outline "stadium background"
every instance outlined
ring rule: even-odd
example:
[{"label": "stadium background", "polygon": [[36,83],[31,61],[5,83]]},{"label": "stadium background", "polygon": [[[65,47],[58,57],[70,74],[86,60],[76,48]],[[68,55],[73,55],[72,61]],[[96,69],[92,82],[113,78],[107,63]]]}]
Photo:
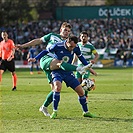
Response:
[{"label": "stadium background", "polygon": [[[95,66],[95,67],[124,66],[132,67],[133,65],[133,8],[132,3],[133,5],[133,0],[111,0],[113,1],[107,0],[81,0],[83,1],[77,0],[27,0],[23,1],[17,0],[2,0],[0,3],[1,8],[0,9],[1,20],[0,21],[0,31],[5,30],[5,29],[9,31],[9,36],[14,40],[15,44],[21,44],[42,36],[50,32],[58,32],[60,25],[63,21],[67,21],[71,23],[73,27],[72,32],[78,36],[82,30],[87,30],[90,36],[89,40],[96,48],[100,54],[100,58]],[[26,59],[26,56],[28,52],[28,48],[21,51],[16,51],[15,56],[16,63],[16,67],[29,67],[28,63]],[[44,47],[43,43],[42,45],[37,48],[39,53]],[[6,10],[9,9],[10,11]]]}]

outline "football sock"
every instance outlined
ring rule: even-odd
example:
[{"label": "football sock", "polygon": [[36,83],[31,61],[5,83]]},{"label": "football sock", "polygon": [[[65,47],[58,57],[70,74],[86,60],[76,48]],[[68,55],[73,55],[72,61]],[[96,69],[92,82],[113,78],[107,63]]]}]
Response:
[{"label": "football sock", "polygon": [[66,71],[76,71],[77,67],[77,66],[69,64],[69,63],[62,62],[60,66],[60,68]]},{"label": "football sock", "polygon": [[46,107],[47,107],[52,103],[53,99],[53,91],[52,91],[47,95],[46,100],[45,100],[43,105]]},{"label": "football sock", "polygon": [[0,72],[0,82],[2,82],[2,74]]},{"label": "football sock", "polygon": [[88,112],[87,102],[86,101],[86,97],[84,96],[79,96],[79,101],[82,106],[83,113],[84,112]]},{"label": "football sock", "polygon": [[38,72],[39,70],[39,68],[37,64],[36,69]]},{"label": "football sock", "polygon": [[15,73],[14,75],[12,75],[13,87],[16,87],[17,81],[17,77]]},{"label": "football sock", "polygon": [[88,94],[88,91],[85,90],[85,95],[87,98]]},{"label": "football sock", "polygon": [[30,70],[30,72],[33,72],[33,67],[31,65]]},{"label": "football sock", "polygon": [[53,110],[56,111],[57,111],[58,106],[60,99],[60,92],[54,92],[53,95]]}]

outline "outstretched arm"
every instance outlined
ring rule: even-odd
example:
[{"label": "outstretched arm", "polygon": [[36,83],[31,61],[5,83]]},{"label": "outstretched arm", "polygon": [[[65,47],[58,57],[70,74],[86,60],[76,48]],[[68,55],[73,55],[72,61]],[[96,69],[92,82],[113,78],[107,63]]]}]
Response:
[{"label": "outstretched arm", "polygon": [[83,65],[88,65],[88,63],[84,57],[82,56],[84,55],[81,55],[78,57],[80,61],[81,61]]},{"label": "outstretched arm", "polygon": [[42,57],[48,53],[48,51],[46,50],[41,51],[35,58],[29,58],[28,61],[30,62],[34,62]]},{"label": "outstretched arm", "polygon": [[35,39],[23,44],[18,44],[16,45],[16,49],[19,49],[28,47],[38,45],[43,43],[44,42],[40,39],[42,38],[38,38],[36,39]]}]

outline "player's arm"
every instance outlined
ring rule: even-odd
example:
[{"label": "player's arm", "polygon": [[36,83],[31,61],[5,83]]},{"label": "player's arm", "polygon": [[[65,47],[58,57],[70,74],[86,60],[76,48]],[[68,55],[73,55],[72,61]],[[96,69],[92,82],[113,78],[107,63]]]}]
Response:
[{"label": "player's arm", "polygon": [[93,60],[90,61],[94,64],[95,64],[99,57],[99,55],[96,50],[93,50],[92,52],[94,55],[95,56]]},{"label": "player's arm", "polygon": [[73,64],[78,60],[78,56],[77,58],[76,54],[74,54],[74,59],[73,57],[72,64]]},{"label": "player's arm", "polygon": [[13,41],[10,42],[11,46],[10,47],[11,51],[10,55],[7,59],[7,61],[11,61],[14,57],[15,51],[15,46]]},{"label": "player's arm", "polygon": [[88,63],[84,57],[82,56],[84,55],[81,55],[78,57],[79,59],[83,64],[84,66],[85,64],[85,69],[90,71],[93,75],[97,76],[97,73],[90,67],[92,67],[92,63],[90,61],[89,65]]},{"label": "player's arm", "polygon": [[48,50],[44,50],[42,51],[34,58],[29,58],[28,61],[30,62],[34,62],[40,59],[45,55],[50,52],[46,51]]},{"label": "player's arm", "polygon": [[15,47],[19,49],[28,47],[38,45],[43,43],[42,38],[38,38],[33,40],[32,40],[29,42],[22,44],[15,45],[17,46]]},{"label": "player's arm", "polygon": [[81,50],[80,52],[79,46],[76,51],[76,54],[79,59],[83,64],[84,66],[85,64],[84,68],[85,66],[85,70],[90,70],[90,71],[93,75],[97,76],[97,73],[90,67],[92,67],[92,63],[90,61],[89,65],[88,63],[81,53]]},{"label": "player's arm", "polygon": [[30,57],[30,50],[27,55],[27,59],[31,58]]},{"label": "player's arm", "polygon": [[28,61],[31,62],[35,62],[35,61],[40,59],[44,56],[48,54],[50,52],[54,52],[55,48],[56,48],[56,44],[55,44],[50,47],[46,49],[48,50],[44,50],[39,53],[35,58],[29,58]]}]

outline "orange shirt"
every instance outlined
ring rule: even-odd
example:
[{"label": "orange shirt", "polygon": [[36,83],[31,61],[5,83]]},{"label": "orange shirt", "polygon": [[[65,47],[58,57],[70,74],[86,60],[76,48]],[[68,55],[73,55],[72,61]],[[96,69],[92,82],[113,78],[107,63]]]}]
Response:
[{"label": "orange shirt", "polygon": [[1,46],[1,41],[0,43],[0,59],[2,57],[2,53]]},{"label": "orange shirt", "polygon": [[[14,42],[10,39],[9,38],[7,42],[3,41],[5,40],[1,41],[1,49],[2,55],[2,59],[8,59],[12,54],[14,47],[15,49]],[[14,56],[13,57],[14,59]]]}]

